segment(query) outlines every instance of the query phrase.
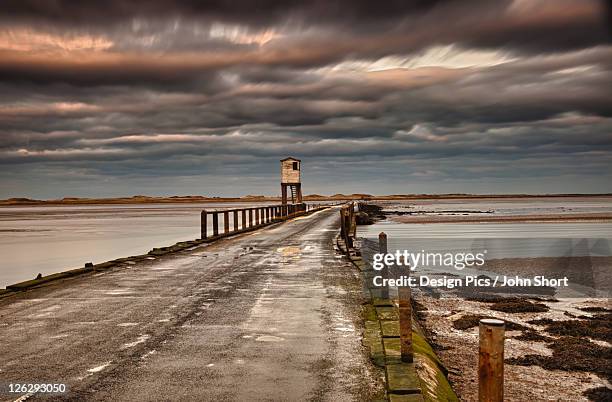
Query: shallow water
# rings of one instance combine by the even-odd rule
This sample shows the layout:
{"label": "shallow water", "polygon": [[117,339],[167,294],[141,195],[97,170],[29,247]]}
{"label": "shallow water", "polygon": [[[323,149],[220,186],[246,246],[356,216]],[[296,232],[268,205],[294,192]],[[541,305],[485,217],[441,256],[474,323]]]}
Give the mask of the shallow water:
{"label": "shallow water", "polygon": [[476,200],[420,200],[401,202],[390,201],[382,204],[386,210],[394,210],[429,215],[483,215],[488,216],[492,214],[502,216],[531,215],[590,213],[612,213],[612,197],[589,198],[585,197],[555,197],[553,198],[523,199],[484,199]]}
{"label": "shallow water", "polygon": [[[0,207],[0,287],[34,278],[39,272],[44,275],[83,266],[87,262],[99,263],[117,258],[145,253],[153,248],[171,245],[179,241],[192,240],[200,237],[200,213],[202,209],[239,208],[267,204],[227,203],[207,203],[200,204],[99,205],[67,206]],[[219,226],[223,227],[222,215]]]}
{"label": "shallow water", "polygon": [[[438,251],[442,249],[455,250],[476,250],[489,249],[488,258],[580,256],[611,256],[612,222],[585,222],[573,221],[545,222],[437,223],[402,223],[390,220],[385,220],[372,225],[358,227],[358,235],[370,239],[376,239],[381,231],[387,233],[390,250],[402,249]],[[528,215],[558,215],[580,213],[600,213],[612,215],[612,197],[591,199],[583,196],[574,198],[560,198],[497,200],[426,200],[399,202],[388,202],[382,205],[386,211],[398,211],[431,216],[448,215],[493,216]]]}
{"label": "shallow water", "polygon": [[385,232],[388,237],[389,250],[407,249],[417,251],[424,249],[428,251],[446,251],[450,252],[487,250],[488,258],[548,257],[571,256],[611,256],[612,224],[604,223],[571,222],[563,223],[466,223],[404,224],[391,221],[384,221],[373,225],[359,227],[357,235],[373,240],[377,239],[379,232]]}
{"label": "shallow water", "polygon": [[[392,220],[384,220],[372,225],[358,226],[358,236],[377,243],[379,233],[386,232],[388,239],[388,251],[392,253],[398,250],[416,253],[485,253],[485,261],[510,258],[562,257],[612,257],[612,222],[563,222],[461,223],[403,223]],[[501,215],[521,214],[522,215],[596,212],[605,213],[612,209],[612,202],[574,201],[570,202],[550,199],[546,202],[538,200],[532,205],[525,201],[510,202],[470,201],[463,203],[458,201],[437,203],[417,204],[411,202],[389,203],[384,206],[387,211],[412,211],[423,210],[425,215],[456,214],[460,211],[468,211],[468,215],[479,214],[472,211],[481,211],[490,210],[490,214]],[[422,274],[444,274],[449,272],[460,276],[484,274],[488,275],[495,274],[481,269],[456,268],[434,264],[417,269]],[[593,278],[607,278],[612,267],[587,264],[578,269],[591,271]],[[563,294],[572,297],[593,291],[593,289],[584,289],[576,283],[572,283],[571,289],[563,289]],[[566,266],[552,266],[546,271],[533,270],[535,274],[543,274],[568,273]],[[596,288],[608,288],[609,283],[595,285]],[[562,208],[569,212],[561,212]]]}

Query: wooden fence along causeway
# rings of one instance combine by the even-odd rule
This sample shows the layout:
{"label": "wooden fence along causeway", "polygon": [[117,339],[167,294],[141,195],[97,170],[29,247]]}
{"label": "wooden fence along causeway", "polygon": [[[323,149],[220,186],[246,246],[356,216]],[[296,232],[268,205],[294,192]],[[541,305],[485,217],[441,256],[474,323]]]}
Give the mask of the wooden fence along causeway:
{"label": "wooden fence along causeway", "polygon": [[356,236],[356,226],[354,206],[354,202],[350,202],[340,207],[340,220],[341,232],[340,234],[346,245],[346,250],[353,248],[353,240]]}
{"label": "wooden fence along causeway", "polygon": [[[301,215],[323,209],[328,207],[324,206],[303,203],[299,204],[291,204],[255,207],[221,210],[201,210],[201,239],[208,239],[240,233],[295,217]],[[212,224],[210,229],[209,222]]]}

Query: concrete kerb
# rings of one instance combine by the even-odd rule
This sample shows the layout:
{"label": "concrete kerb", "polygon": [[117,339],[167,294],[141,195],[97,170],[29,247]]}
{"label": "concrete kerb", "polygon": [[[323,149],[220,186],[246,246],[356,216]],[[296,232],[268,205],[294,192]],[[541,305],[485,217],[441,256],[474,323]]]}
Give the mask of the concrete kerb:
{"label": "concrete kerb", "polygon": [[212,237],[179,242],[171,246],[158,248],[154,248],[146,254],[120,258],[102,263],[96,264],[90,267],[78,268],[47,275],[42,277],[13,284],[6,286],[6,289],[0,289],[0,300],[30,289],[47,285],[59,280],[63,280],[89,273],[101,272],[116,267],[120,266],[128,261],[141,261],[153,256],[158,257],[183,251],[204,244],[212,243],[221,239],[229,238],[258,230],[270,226],[285,222],[297,217],[307,215],[329,208],[325,206],[297,213],[265,224],[261,224],[226,234],[225,233]]}
{"label": "concrete kerb", "polygon": [[428,343],[414,315],[412,320],[413,328],[414,363],[405,363],[401,362],[399,330],[399,311],[396,300],[382,299],[376,296],[377,290],[373,288],[371,278],[375,273],[361,256],[359,250],[350,250],[347,254],[345,241],[340,236],[336,237],[336,245],[341,251],[361,272],[367,284],[370,301],[364,308],[365,330],[363,336],[363,342],[370,352],[370,357],[374,364],[385,369],[385,375],[387,395],[390,401],[459,401],[446,379],[446,370],[432,348]]}

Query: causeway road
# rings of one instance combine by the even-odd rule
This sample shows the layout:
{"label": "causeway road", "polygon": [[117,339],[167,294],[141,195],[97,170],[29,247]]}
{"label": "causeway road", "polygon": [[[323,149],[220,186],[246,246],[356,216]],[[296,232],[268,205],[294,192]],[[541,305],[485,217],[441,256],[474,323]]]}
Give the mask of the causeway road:
{"label": "causeway road", "polygon": [[[330,209],[180,252],[137,262],[128,261],[123,266],[50,284],[0,300],[0,400],[123,400],[154,401],[161,400],[238,401],[278,400],[287,401],[320,401],[371,400],[380,387],[380,375],[371,364],[361,343],[361,319],[362,285],[358,272],[334,250],[333,241],[338,229],[338,209]],[[6,392],[9,383],[65,383],[68,391],[63,395],[10,394]]]}

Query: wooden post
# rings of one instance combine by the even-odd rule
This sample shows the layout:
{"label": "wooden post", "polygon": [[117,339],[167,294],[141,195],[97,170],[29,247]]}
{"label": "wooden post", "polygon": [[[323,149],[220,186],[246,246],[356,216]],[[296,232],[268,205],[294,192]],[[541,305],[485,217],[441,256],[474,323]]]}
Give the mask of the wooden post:
{"label": "wooden post", "polygon": [[[389,282],[384,280],[389,278],[389,268],[385,263],[382,269],[381,275],[383,279],[385,284],[381,290],[381,299],[389,299],[389,291],[387,283]],[[384,254],[388,253],[387,239],[387,235],[382,231],[379,235],[379,253]]]}
{"label": "wooden post", "polygon": [[288,204],[287,203],[288,196],[287,191],[287,185],[282,183],[281,184],[281,203],[284,205]]}
{"label": "wooden post", "polygon": [[242,209],[242,225],[241,227],[243,230],[247,228],[247,213],[246,209]]}
{"label": "wooden post", "polygon": [[215,212],[212,213],[213,219],[213,236],[218,236],[219,233],[218,228],[219,230],[218,223],[218,215],[219,213],[215,211]]}
{"label": "wooden post", "polygon": [[352,237],[355,238],[356,238],[356,216],[354,210],[354,206],[351,206],[351,227]]}
{"label": "wooden post", "polygon": [[230,225],[229,224],[229,211],[225,211],[223,212],[224,224],[224,234],[228,234],[229,232]]}
{"label": "wooden post", "polygon": [[495,319],[481,319],[479,325],[479,362],[478,369],[479,387],[478,398],[480,402],[503,402],[504,367],[504,347],[505,325],[504,321]]}
{"label": "wooden post", "polygon": [[251,208],[249,208],[249,223],[248,228],[253,227],[254,222],[253,221],[253,209]]}
{"label": "wooden post", "polygon": [[233,228],[234,232],[237,232],[239,229],[239,223],[238,210],[234,210],[233,213]]}
{"label": "wooden post", "polygon": [[347,248],[352,248],[353,246],[353,239],[351,236],[351,216],[352,214],[350,208],[346,208],[345,219],[345,233]]}
{"label": "wooden post", "polygon": [[206,210],[202,210],[201,215],[201,239],[205,239],[207,236],[207,214]]}
{"label": "wooden post", "polygon": [[413,362],[412,331],[412,324],[411,294],[411,290],[409,286],[398,286],[399,311],[400,331],[400,339],[401,361],[410,363]]}

